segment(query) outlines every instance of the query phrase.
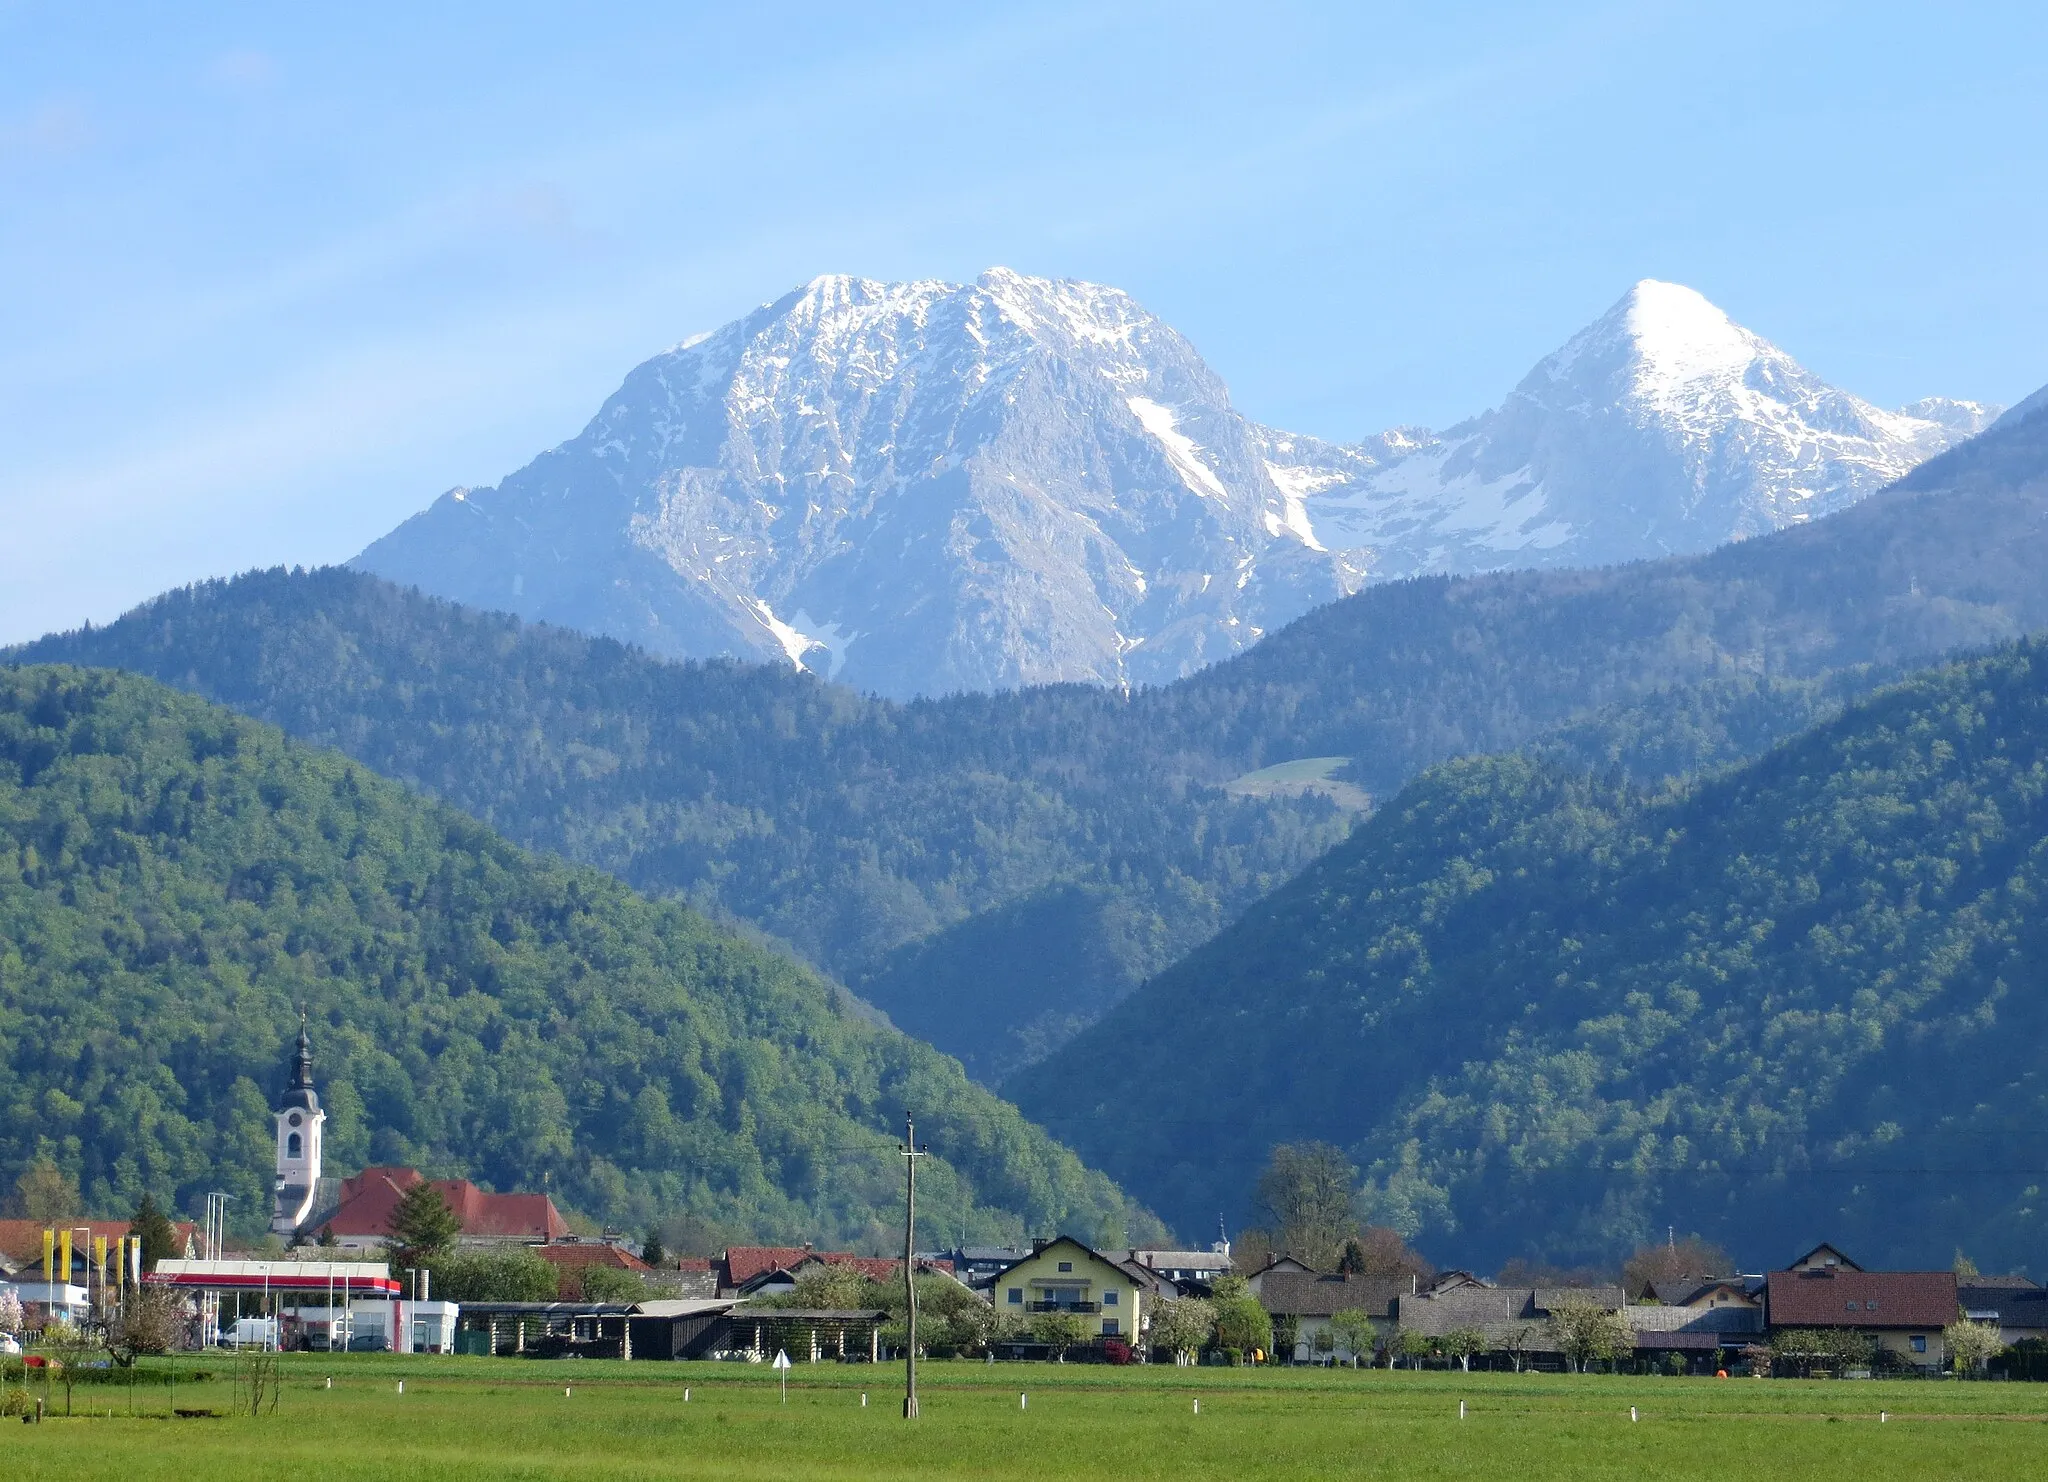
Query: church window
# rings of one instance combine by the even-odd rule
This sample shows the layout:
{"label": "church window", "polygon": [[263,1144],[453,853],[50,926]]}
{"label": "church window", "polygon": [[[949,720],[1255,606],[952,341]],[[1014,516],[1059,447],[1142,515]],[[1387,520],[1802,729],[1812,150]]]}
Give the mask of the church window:
{"label": "church window", "polygon": [[301,1124],[301,1117],[299,1113],[293,1111],[288,1118],[288,1125],[295,1128]]}
{"label": "church window", "polygon": [[292,1158],[297,1158],[301,1156],[301,1135],[293,1131],[287,1139],[287,1157]]}

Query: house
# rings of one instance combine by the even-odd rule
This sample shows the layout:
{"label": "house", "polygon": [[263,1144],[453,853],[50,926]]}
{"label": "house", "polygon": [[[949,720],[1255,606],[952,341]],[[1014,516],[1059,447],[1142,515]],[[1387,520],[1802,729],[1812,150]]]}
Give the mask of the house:
{"label": "house", "polygon": [[369,1167],[340,1184],[338,1205],[312,1225],[324,1239],[330,1235],[342,1251],[372,1252],[383,1249],[391,1234],[389,1221],[407,1190],[424,1182],[430,1183],[461,1222],[458,1246],[554,1242],[572,1233],[547,1194],[484,1192],[466,1179],[426,1180],[418,1171],[408,1167]]}
{"label": "house", "polygon": [[1030,1254],[1028,1248],[1003,1246],[963,1246],[953,1250],[933,1253],[920,1259],[949,1260],[956,1277],[972,1289],[985,1293],[999,1270]]}
{"label": "house", "polygon": [[1867,1272],[1830,1245],[1820,1245],[1782,1270],[1768,1273],[1765,1292],[1766,1325],[1773,1332],[1790,1329],[1851,1330],[1871,1336],[1883,1351],[1909,1366],[1939,1370],[1946,1358],[1942,1329],[1957,1318],[1960,1310],[1957,1278],[1950,1271]]}
{"label": "house", "polygon": [[1760,1341],[1765,1326],[1761,1279],[1734,1277],[1644,1283],[1637,1293],[1642,1300],[1630,1302],[1623,1310],[1639,1356],[1654,1357],[1677,1354],[1694,1367],[1720,1366],[1726,1352]]}
{"label": "house", "polygon": [[1561,1362],[1561,1350],[1548,1324],[1553,1310],[1567,1304],[1590,1305],[1619,1313],[1626,1305],[1621,1287],[1505,1287],[1459,1283],[1440,1290],[1419,1291],[1399,1298],[1395,1307],[1399,1330],[1437,1337],[1460,1330],[1481,1334],[1487,1352],[1504,1355],[1518,1368],[1532,1360],[1545,1368]]}
{"label": "house", "polygon": [[2048,1340],[2048,1290],[2026,1277],[2018,1276],[1975,1276],[1959,1282],[1958,1301],[1964,1315],[1972,1321],[1996,1324],[2002,1345],[2009,1346],[2029,1339]]}
{"label": "house", "polygon": [[[851,1268],[872,1281],[886,1283],[903,1281],[903,1264],[898,1258],[862,1256],[846,1252],[819,1252],[808,1244],[798,1247],[730,1247],[711,1265],[717,1279],[716,1292],[721,1297],[750,1297],[783,1295],[793,1290],[807,1270],[830,1266]],[[949,1258],[919,1256],[916,1269],[922,1274],[954,1274]]]}
{"label": "house", "polygon": [[594,1268],[622,1271],[638,1275],[650,1274],[653,1268],[628,1249],[606,1240],[585,1240],[570,1236],[560,1241],[528,1246],[532,1253],[555,1268],[565,1291],[581,1292],[583,1275]]}
{"label": "house", "polygon": [[[86,1286],[96,1240],[104,1240],[109,1250],[117,1250],[119,1239],[132,1233],[128,1220],[81,1220],[55,1225],[47,1221],[9,1218],[0,1220],[0,1251],[25,1277],[42,1278],[44,1231],[71,1231],[71,1282]],[[199,1227],[191,1221],[173,1222],[174,1242],[173,1255],[189,1259],[197,1256],[200,1237]]]}
{"label": "house", "polygon": [[1297,1362],[1312,1362],[1325,1357],[1341,1362],[1371,1362],[1372,1352],[1354,1354],[1337,1334],[1331,1319],[1340,1311],[1362,1310],[1372,1319],[1376,1338],[1382,1344],[1398,1323],[1398,1302],[1409,1290],[1409,1281],[1346,1275],[1324,1275],[1306,1270],[1279,1270],[1276,1263],[1256,1274],[1258,1300],[1279,1327],[1291,1318],[1296,1336],[1292,1353],[1279,1356]]}
{"label": "house", "polygon": [[1183,1289],[1198,1286],[1206,1289],[1212,1287],[1216,1279],[1231,1272],[1232,1264],[1228,1250],[1220,1243],[1208,1251],[1182,1250],[1130,1249],[1127,1259]]}
{"label": "house", "polygon": [[1293,1256],[1283,1254],[1273,1256],[1262,1266],[1247,1276],[1247,1285],[1255,1295],[1260,1294],[1266,1278],[1272,1275],[1319,1275],[1314,1270]]}
{"label": "house", "polygon": [[1122,1263],[1064,1234],[1049,1241],[1035,1241],[1032,1253],[997,1273],[992,1291],[997,1312],[1026,1318],[1043,1313],[1068,1313],[1084,1318],[1090,1340],[1117,1339],[1134,1342],[1145,1330],[1144,1299],[1155,1275],[1136,1263]]}

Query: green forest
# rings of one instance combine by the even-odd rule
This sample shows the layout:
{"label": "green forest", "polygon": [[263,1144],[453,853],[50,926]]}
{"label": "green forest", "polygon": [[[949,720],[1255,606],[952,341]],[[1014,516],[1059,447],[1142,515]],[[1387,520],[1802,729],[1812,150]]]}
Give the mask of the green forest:
{"label": "green forest", "polygon": [[[669,664],[610,641],[464,609],[348,571],[266,572],[171,593],[107,627],[45,640],[13,656],[129,669],[202,694],[445,800],[522,843],[605,869],[647,894],[673,896],[795,951],[991,1082],[1096,1015],[1344,836],[1351,816],[1322,798],[1241,799],[1214,787],[1234,774],[1217,762],[1135,744],[1123,698],[1081,686],[904,705],[862,697],[791,670],[724,662]],[[974,963],[983,942],[1013,930],[1021,914],[1037,932],[1090,945],[1062,957],[1060,973],[1031,973],[998,1010]]]}
{"label": "green forest", "polygon": [[454,804],[520,843],[605,869],[645,893],[675,897],[800,955],[992,1084],[1043,1055],[1346,836],[1353,818],[1319,796],[1232,797],[1221,786],[1244,772],[1301,757],[1348,756],[1350,780],[1385,798],[1426,767],[1458,755],[1519,749],[1563,766],[1649,783],[1755,756],[1920,662],[2048,626],[2047,417],[1980,436],[1843,514],[1707,555],[1613,568],[1390,583],[1316,611],[1238,657],[1169,686],[1127,695],[1075,685],[893,705],[775,667],[661,662],[616,643],[457,608],[346,570],[272,571],[170,593],[106,627],[43,639],[11,657],[125,668],[201,694]]}
{"label": "green forest", "polygon": [[[2026,642],[1889,687],[1755,760],[1690,782],[1647,788],[1518,756],[1463,759],[1427,771],[1324,860],[1011,1086],[1019,1104],[1183,1228],[1249,1188],[1273,1143],[1319,1138],[1342,1146],[1366,1173],[1359,1211],[1420,1240],[1436,1257],[1488,1269],[1512,1254],[1596,1261],[1675,1226],[1742,1249],[1777,1250],[1823,1231],[1867,1260],[1944,1264],[1959,1245],[1997,1270],[2035,1259],[2048,1217],[2048,981],[2048,647]],[[1126,1047],[1139,1035],[1150,1047],[1131,1070]]]}
{"label": "green forest", "polygon": [[1107,1240],[1156,1236],[1158,1224],[932,1048],[872,1021],[841,989],[722,930],[682,905],[646,900],[604,873],[521,851],[469,817],[224,709],[135,676],[48,666],[0,669],[0,1170],[53,1158],[97,1213],[124,1216],[146,1192],[188,1211],[205,1190],[225,1190],[245,1232],[268,1223],[273,1100],[302,1004],[311,1022],[332,1169],[395,1161],[500,1187],[544,1188],[582,1216],[635,1227],[684,1215],[731,1237],[815,1238],[877,1249],[900,1237],[902,1115],[911,1111],[935,1155],[921,1180],[931,1229],[984,1240],[1075,1227]]}

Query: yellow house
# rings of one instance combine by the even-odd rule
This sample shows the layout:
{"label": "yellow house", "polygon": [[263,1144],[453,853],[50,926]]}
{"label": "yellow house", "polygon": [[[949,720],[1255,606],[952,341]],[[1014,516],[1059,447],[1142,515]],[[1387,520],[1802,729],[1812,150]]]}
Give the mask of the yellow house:
{"label": "yellow house", "polygon": [[1143,1298],[1146,1277],[1072,1238],[1064,1235],[1048,1242],[1034,1242],[1033,1254],[1001,1270],[995,1277],[992,1296],[998,1314],[1013,1314],[1028,1322],[1032,1316],[1049,1312],[1071,1313],[1084,1319],[1091,1342],[1116,1337],[1137,1346],[1144,1325]]}

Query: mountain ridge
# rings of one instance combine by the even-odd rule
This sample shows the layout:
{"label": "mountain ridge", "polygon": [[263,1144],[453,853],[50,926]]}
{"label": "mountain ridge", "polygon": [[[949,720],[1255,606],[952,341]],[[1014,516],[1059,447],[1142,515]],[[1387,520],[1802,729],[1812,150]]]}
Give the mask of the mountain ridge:
{"label": "mountain ridge", "polygon": [[735,656],[787,662],[892,698],[1073,680],[1119,687],[1165,683],[1244,650],[1268,632],[1362,584],[1417,574],[1602,562],[1703,548],[1840,509],[1987,422],[1995,409],[1931,398],[1915,414],[1883,412],[1827,385],[1688,289],[1646,280],[1532,371],[1501,406],[1440,435],[1403,427],[1345,446],[1252,423],[1187,340],[1119,289],[991,269],[970,284],[825,276],[634,368],[583,431],[491,487],[454,489],[355,557],[357,567],[455,600],[626,639],[666,657]]}

